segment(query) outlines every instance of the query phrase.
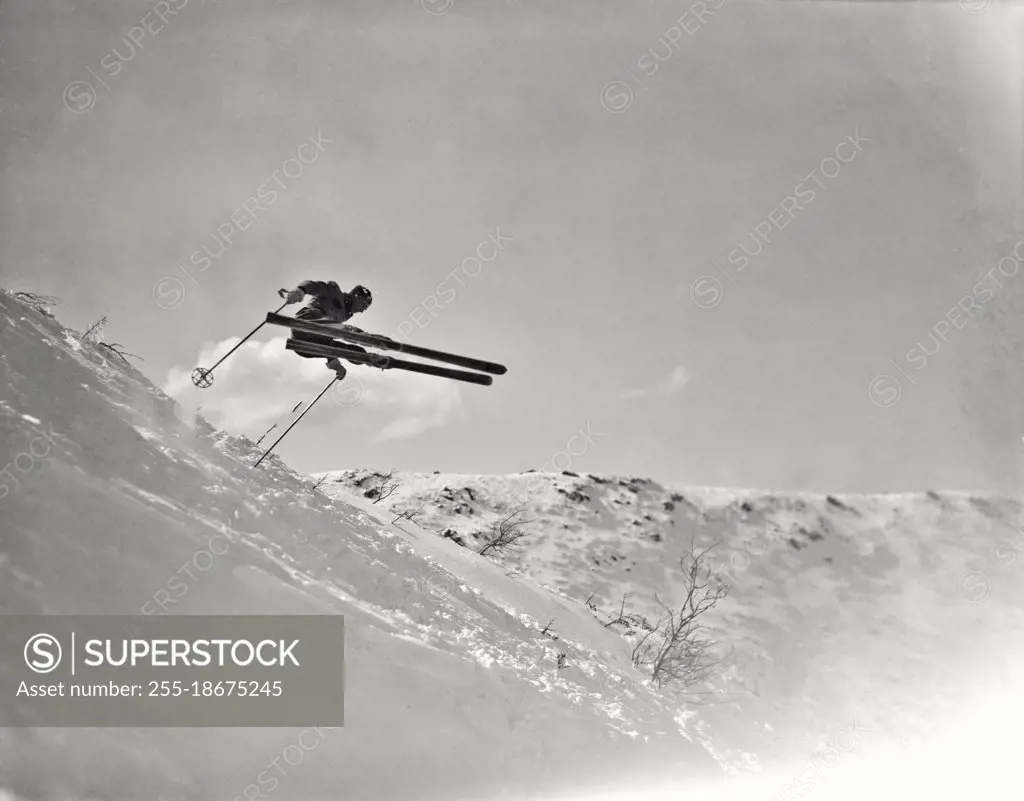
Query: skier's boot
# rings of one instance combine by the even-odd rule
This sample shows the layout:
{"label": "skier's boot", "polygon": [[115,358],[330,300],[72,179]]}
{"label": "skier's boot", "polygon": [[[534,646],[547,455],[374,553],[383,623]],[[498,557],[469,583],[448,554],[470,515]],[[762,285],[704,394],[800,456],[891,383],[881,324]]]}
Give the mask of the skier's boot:
{"label": "skier's boot", "polygon": [[327,360],[327,366],[335,372],[339,381],[343,380],[347,376],[347,371],[338,358],[332,357]]}

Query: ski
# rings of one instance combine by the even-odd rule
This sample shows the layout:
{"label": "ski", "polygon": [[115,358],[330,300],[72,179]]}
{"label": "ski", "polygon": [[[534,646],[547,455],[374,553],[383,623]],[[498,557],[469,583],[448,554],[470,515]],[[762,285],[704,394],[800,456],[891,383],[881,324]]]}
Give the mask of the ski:
{"label": "ski", "polygon": [[395,351],[411,356],[439,361],[494,375],[504,375],[508,370],[504,365],[473,358],[402,343],[384,336],[353,331],[343,324],[315,322],[293,318],[274,312],[269,312],[265,322],[290,328],[389,351]]}
{"label": "ski", "polygon": [[486,386],[492,385],[493,380],[491,376],[478,373],[468,372],[440,366],[400,360],[380,354],[369,352],[365,353],[346,349],[342,346],[334,347],[323,344],[287,339],[286,348],[297,353],[328,358],[335,357],[359,364],[364,364],[381,369],[398,369]]}

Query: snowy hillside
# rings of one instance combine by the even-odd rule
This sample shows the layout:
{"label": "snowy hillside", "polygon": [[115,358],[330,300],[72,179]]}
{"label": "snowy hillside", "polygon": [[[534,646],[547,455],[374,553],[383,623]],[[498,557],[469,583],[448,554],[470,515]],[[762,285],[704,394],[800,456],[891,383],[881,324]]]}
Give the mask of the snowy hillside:
{"label": "snowy hillside", "polygon": [[[318,488],[274,457],[254,471],[258,447],[184,414],[133,366],[3,293],[0,299],[0,458],[18,480],[0,501],[0,609],[5,613],[136,613],[160,604],[168,614],[342,614],[346,615],[346,727],[324,732],[302,760],[275,774],[277,797],[300,801],[402,799],[676,799],[687,796],[753,800],[807,785],[794,777],[811,758],[828,768],[813,784],[818,799],[846,799],[851,788],[888,800],[926,791],[911,747],[920,742],[954,774],[929,773],[936,787],[1006,797],[1015,739],[997,728],[1020,718],[1024,593],[1017,575],[1019,502],[962,495],[822,498],[724,490],[665,489],[648,480],[566,475],[403,475],[401,491],[375,505],[351,474],[331,474]],[[0,731],[0,794],[19,800],[122,799],[249,799],[268,797],[262,778],[304,732],[286,729],[36,729]],[[713,613],[731,667],[713,682],[719,704],[687,704],[650,684],[631,663],[629,640],[607,621],[628,591],[632,613],[653,615],[652,598],[677,599],[679,566],[691,538],[721,544],[714,552],[733,591]],[[518,557],[481,557],[475,535],[522,502],[532,522]],[[843,751],[841,766],[822,760],[831,741]],[[726,786],[725,765],[747,776]],[[395,516],[423,505],[415,522]],[[850,772],[866,758],[875,771]]]}
{"label": "snowy hillside", "polygon": [[[763,767],[805,758],[855,719],[874,730],[869,738],[875,748],[910,748],[928,743],[973,705],[980,688],[1007,688],[1019,698],[1024,685],[1024,539],[1020,501],[966,493],[867,496],[778,493],[705,488],[669,489],[642,478],[528,472],[509,476],[396,473],[397,491],[377,505],[415,512],[417,523],[478,552],[495,522],[521,508],[528,533],[516,549],[490,558],[576,603],[591,599],[602,622],[617,618],[626,592],[626,610],[657,618],[655,595],[678,604],[683,586],[679,563],[693,544],[699,549],[717,543],[710,553],[717,577],[732,590],[710,614],[729,666],[712,688],[727,702],[700,708],[699,720],[717,744],[731,753],[754,752]],[[328,473],[321,487],[335,498],[362,497],[379,485],[381,472],[354,470]]]}
{"label": "snowy hillside", "polygon": [[[0,608],[5,613],[69,613],[130,614],[159,603],[171,614],[341,613],[347,616],[346,723],[280,781],[284,799],[433,799],[531,797],[535,791],[578,790],[654,766],[695,779],[722,775],[707,749],[687,738],[655,694],[610,693],[610,678],[632,673],[617,636],[596,622],[588,611],[424,531],[388,525],[391,517],[365,500],[330,500],[274,457],[253,471],[259,452],[251,442],[212,429],[200,419],[182,419],[180,409],[124,361],[5,294],[0,299],[0,464],[18,463],[18,483],[0,502]],[[287,729],[38,730],[5,730],[0,739],[0,789],[23,799],[229,799],[239,797],[301,732]],[[558,642],[540,633],[551,618],[558,618]],[[558,668],[559,649],[565,649],[569,665]],[[173,578],[188,591],[168,592]],[[42,436],[53,443],[45,449],[34,445]]]}

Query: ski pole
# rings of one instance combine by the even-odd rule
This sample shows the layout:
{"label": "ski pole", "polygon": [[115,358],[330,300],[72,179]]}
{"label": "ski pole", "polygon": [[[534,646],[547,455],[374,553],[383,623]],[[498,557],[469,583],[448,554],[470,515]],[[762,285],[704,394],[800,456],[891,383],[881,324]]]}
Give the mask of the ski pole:
{"label": "ski pole", "polygon": [[[198,367],[192,372],[192,380],[194,385],[199,388],[209,388],[213,382],[212,374],[215,368],[217,367],[266,324],[266,320],[253,330],[230,350],[209,369]],[[284,303],[275,313],[279,313],[288,303]]]}
{"label": "ski pole", "polygon": [[292,429],[313,407],[319,400],[339,378],[333,378],[306,408],[291,424],[260,458],[253,466],[254,470],[265,459]]}

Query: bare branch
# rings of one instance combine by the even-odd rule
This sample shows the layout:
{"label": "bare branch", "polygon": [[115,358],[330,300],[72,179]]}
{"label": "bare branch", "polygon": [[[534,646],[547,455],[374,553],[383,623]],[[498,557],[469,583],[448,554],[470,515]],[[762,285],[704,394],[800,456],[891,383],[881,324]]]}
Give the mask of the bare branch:
{"label": "bare branch", "polygon": [[[625,634],[630,635],[634,635],[637,629],[649,632],[653,631],[655,627],[650,624],[646,618],[639,614],[633,613],[625,614],[625,602],[631,593],[625,593],[622,598],[619,612],[615,617],[604,624],[604,628],[609,628],[615,625],[622,625],[625,629]],[[596,606],[592,607],[596,612]]]}
{"label": "bare branch", "polygon": [[[704,636],[705,627],[699,622],[728,592],[727,587],[711,586],[711,571],[704,563],[704,558],[714,545],[696,553],[691,542],[689,562],[684,556],[680,561],[686,593],[678,609],[668,606],[655,594],[655,600],[662,609],[656,624],[641,637],[634,647],[632,656],[635,666],[649,668],[652,679],[659,688],[670,684],[687,692],[694,687],[705,683],[721,669],[723,662],[715,655],[718,642]],[[614,623],[629,619],[621,609],[619,617]],[[695,693],[697,699],[714,693]]]}
{"label": "bare branch", "polygon": [[13,297],[43,314],[49,317],[53,317],[51,309],[62,302],[59,298],[53,296],[36,294],[37,293],[19,291],[13,293]]}
{"label": "bare branch", "polygon": [[625,601],[631,593],[623,593],[619,615],[605,624],[605,628],[609,628],[613,625],[620,624],[625,625],[629,628],[629,622],[626,618],[624,611]]}
{"label": "bare branch", "polygon": [[396,477],[397,469],[392,469],[386,474],[373,473],[373,477],[378,479],[372,486],[363,493],[365,497],[374,499],[372,504],[377,504],[386,499],[399,489],[400,485],[400,480]]}
{"label": "bare branch", "polygon": [[143,357],[123,351],[123,346],[118,343],[109,344],[102,341],[99,346],[107,349],[120,358],[126,365],[128,362],[127,357],[137,358],[144,361]]}
{"label": "bare branch", "polygon": [[486,555],[490,552],[504,553],[516,547],[529,533],[524,527],[531,521],[525,519],[525,509],[520,506],[515,509],[493,525],[489,534],[489,538],[485,545],[478,551],[479,555]]}
{"label": "bare branch", "polygon": [[82,339],[84,341],[88,339],[97,329],[100,329],[107,323],[108,319],[105,315],[95,323],[83,334]]}
{"label": "bare branch", "polygon": [[411,522],[415,522],[415,517],[421,513],[425,507],[422,505],[413,510],[406,510],[398,514],[391,522],[393,524],[400,519],[405,519]]}

